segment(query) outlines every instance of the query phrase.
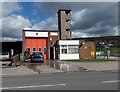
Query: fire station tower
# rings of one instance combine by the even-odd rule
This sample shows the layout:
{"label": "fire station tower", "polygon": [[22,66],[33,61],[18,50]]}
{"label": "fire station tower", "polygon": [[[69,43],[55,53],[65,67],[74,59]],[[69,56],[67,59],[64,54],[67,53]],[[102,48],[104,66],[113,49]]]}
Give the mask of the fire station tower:
{"label": "fire station tower", "polygon": [[58,39],[62,40],[65,39],[71,39],[71,10],[69,9],[62,9],[58,10],[57,14],[58,12],[58,32],[59,36],[58,34]]}

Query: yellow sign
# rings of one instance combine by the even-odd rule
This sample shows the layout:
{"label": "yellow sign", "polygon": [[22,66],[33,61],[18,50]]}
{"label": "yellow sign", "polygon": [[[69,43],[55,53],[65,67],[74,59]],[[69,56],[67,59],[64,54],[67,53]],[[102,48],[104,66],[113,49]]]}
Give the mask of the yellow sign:
{"label": "yellow sign", "polygon": [[95,54],[95,52],[93,51],[91,51],[91,56],[94,56]]}

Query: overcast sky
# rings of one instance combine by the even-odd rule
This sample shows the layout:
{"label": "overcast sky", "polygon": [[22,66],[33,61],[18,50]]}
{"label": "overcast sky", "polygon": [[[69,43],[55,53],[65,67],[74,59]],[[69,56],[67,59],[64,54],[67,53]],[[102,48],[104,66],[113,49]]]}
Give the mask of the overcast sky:
{"label": "overcast sky", "polygon": [[118,7],[117,2],[93,2],[65,2],[40,2],[8,2],[10,3],[5,2],[3,3],[2,4],[2,15],[0,21],[2,21],[2,34],[3,40],[21,40],[22,34],[22,29],[25,28],[33,29],[48,30],[58,30],[58,19],[57,12],[58,10],[63,8],[67,8],[72,10],[71,14],[72,18],[72,37],[87,37],[106,36],[113,36],[118,35]]}

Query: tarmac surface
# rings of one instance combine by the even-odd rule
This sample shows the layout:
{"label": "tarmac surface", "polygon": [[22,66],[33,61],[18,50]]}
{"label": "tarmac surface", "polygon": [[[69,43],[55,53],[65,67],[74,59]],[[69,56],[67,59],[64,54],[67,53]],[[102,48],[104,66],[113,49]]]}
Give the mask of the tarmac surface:
{"label": "tarmac surface", "polygon": [[31,75],[15,76],[10,76],[12,75],[7,76],[3,76],[2,79],[2,88],[0,88],[0,89],[5,90],[118,90],[118,84],[119,80],[118,79],[118,75],[117,71],[111,72],[106,72],[94,71],[92,72],[74,72],[60,73],[54,74],[48,73],[50,74]]}

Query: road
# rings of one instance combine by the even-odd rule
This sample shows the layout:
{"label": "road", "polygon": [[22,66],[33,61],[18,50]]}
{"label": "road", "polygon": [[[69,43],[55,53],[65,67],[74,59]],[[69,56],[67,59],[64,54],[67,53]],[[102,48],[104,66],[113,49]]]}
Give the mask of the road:
{"label": "road", "polygon": [[4,86],[0,89],[11,90],[43,90],[117,90],[118,88],[118,72],[116,71],[110,72],[112,71],[109,71],[105,72],[70,72],[64,73],[50,74],[46,74],[38,75],[40,74],[35,75],[13,76],[3,76],[2,79],[2,86]]}

